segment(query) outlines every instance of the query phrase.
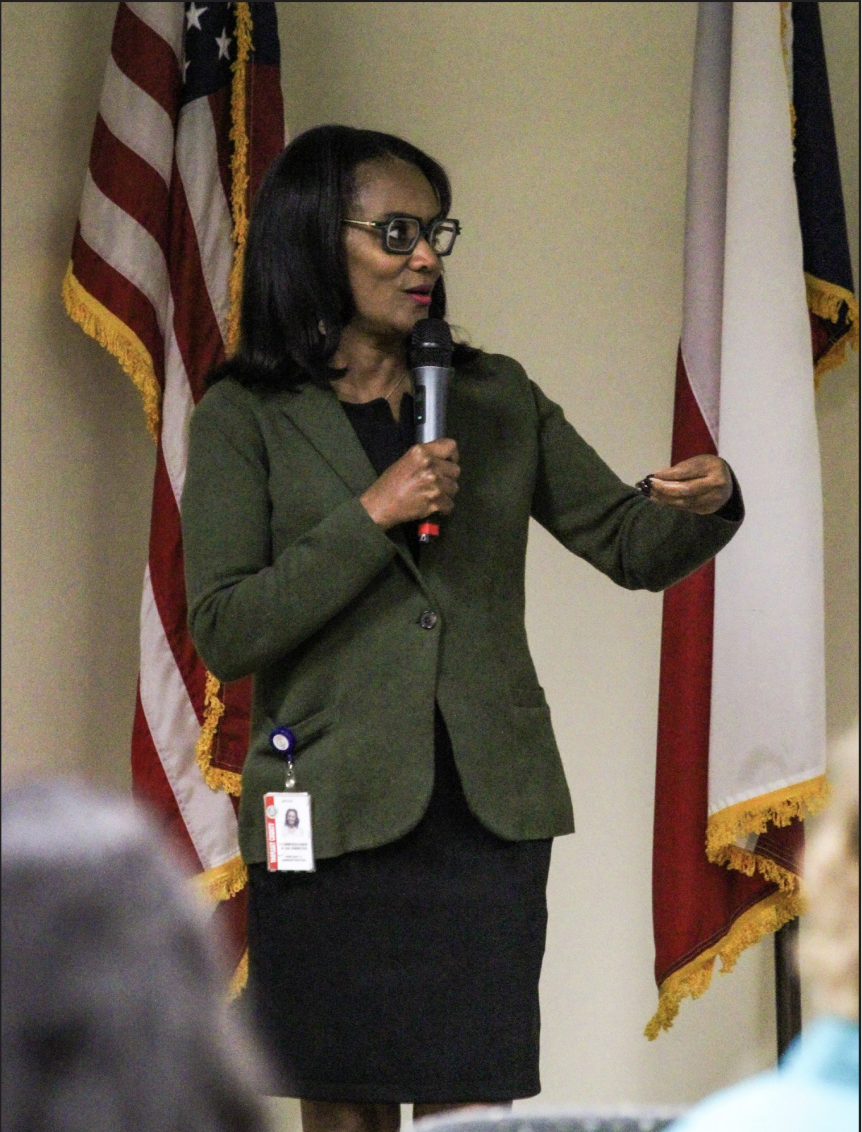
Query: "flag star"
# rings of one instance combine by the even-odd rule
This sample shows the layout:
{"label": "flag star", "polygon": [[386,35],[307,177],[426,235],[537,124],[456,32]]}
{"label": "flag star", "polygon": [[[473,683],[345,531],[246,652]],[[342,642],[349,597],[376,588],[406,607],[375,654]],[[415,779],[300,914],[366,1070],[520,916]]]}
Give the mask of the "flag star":
{"label": "flag star", "polygon": [[200,18],[207,9],[206,6],[198,8],[195,3],[191,3],[186,13],[187,25],[187,31],[194,27],[201,31]]}
{"label": "flag star", "polygon": [[219,46],[219,50],[218,59],[224,58],[229,59],[229,46],[232,41],[231,37],[227,36],[225,27],[221,36],[216,38],[216,42]]}
{"label": "flag star", "polygon": [[185,83],[187,80],[187,71],[190,64],[190,59],[185,59],[182,64],[183,74],[183,82]]}

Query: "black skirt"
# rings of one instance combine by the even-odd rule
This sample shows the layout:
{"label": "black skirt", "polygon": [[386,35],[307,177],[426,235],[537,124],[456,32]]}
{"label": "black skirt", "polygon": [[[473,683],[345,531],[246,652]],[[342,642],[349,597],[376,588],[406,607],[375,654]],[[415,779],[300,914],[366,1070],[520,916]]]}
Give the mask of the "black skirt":
{"label": "black skirt", "polygon": [[279,1076],[280,1095],[331,1101],[418,1103],[502,1102],[539,1093],[539,984],[547,917],[545,892],[551,853],[551,840],[509,842],[487,831],[468,810],[443,719],[437,711],[435,784],[429,808],[416,828],[393,844],[318,861],[316,873],[272,873],[257,863],[249,868],[249,999]]}

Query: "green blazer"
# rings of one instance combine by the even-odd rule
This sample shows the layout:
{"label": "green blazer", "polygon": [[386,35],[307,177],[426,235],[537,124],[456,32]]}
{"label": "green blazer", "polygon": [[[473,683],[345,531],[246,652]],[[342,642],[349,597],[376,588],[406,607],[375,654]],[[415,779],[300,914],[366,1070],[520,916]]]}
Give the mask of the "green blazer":
{"label": "green blazer", "polygon": [[241,851],[246,862],[265,861],[263,794],[284,789],[285,763],[268,739],[275,726],[288,725],[296,734],[296,789],[312,793],[316,856],[328,857],[393,841],[419,823],[434,785],[434,699],[445,717],[468,804],[484,826],[507,840],[547,838],[573,831],[572,807],[546,701],[529,652],[524,620],[524,577],[529,518],[531,514],[564,545],[626,588],[665,589],[710,558],[732,537],[739,523],[657,507],[618,479],[511,358],[484,355],[455,371],[448,396],[447,433],[458,442],[462,472],[455,510],[415,565],[401,530],[382,531],[371,519],[357,498],[375,481],[375,473],[334,393],[308,383],[297,392],[255,393],[226,378],[207,392],[193,413],[182,513],[190,631],[203,661],[218,678],[228,681],[255,674],[250,747],[245,765],[239,822]]}

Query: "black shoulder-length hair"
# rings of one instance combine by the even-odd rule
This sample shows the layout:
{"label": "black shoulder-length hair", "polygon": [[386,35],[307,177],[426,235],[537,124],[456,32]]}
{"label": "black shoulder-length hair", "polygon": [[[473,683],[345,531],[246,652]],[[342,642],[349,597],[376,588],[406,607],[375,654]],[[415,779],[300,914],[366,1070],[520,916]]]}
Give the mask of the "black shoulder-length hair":
{"label": "black shoulder-length hair", "polygon": [[[340,125],[324,125],[308,130],[293,140],[267,170],[253,207],[245,255],[239,350],[209,375],[208,385],[228,375],[247,385],[290,389],[309,381],[325,386],[340,374],[330,364],[344,328],[355,312],[342,240],[342,220],[356,190],[356,169],[365,162],[397,158],[416,166],[433,186],[439,202],[439,215],[446,216],[452,203],[449,178],[441,165],[409,142],[388,134]],[[433,289],[429,316],[445,317],[446,299],[442,276]],[[460,364],[479,353],[468,346],[457,346],[452,360]]]}

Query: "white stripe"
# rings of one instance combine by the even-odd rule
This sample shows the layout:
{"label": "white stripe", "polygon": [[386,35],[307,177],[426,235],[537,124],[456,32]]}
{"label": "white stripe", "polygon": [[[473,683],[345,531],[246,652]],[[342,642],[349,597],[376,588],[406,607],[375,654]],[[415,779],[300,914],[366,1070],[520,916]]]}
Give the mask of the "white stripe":
{"label": "white stripe", "polygon": [[692,89],[688,160],[685,244],[684,248],[685,276],[681,349],[690,386],[716,446],[718,441],[727,161],[727,125],[729,94],[732,5],[728,3],[701,3],[698,7],[697,37]]}
{"label": "white stripe", "polygon": [[193,400],[189,381],[179,349],[174,329],[174,305],[172,297],[169,293],[167,321],[168,332],[165,347],[165,387],[162,409],[161,440],[166,467],[178,508],[180,506],[186,470],[188,447],[188,426],[193,407]]}
{"label": "white stripe", "polygon": [[119,69],[113,58],[109,55],[99,112],[111,133],[155,169],[169,188],[173,158],[174,132],[170,117],[160,105]]}
{"label": "white stripe", "polygon": [[149,567],[146,566],[141,614],[141,651],[140,690],[142,706],[152,738],[190,837],[204,870],[220,866],[238,855],[237,822],[231,801],[224,792],[211,790],[204,781],[196,761],[195,748],[200,732],[198,721],[166,637],[154,598]]}
{"label": "white stripe", "polygon": [[176,158],[196,233],[207,290],[225,343],[229,303],[228,284],[233,252],[231,215],[219,175],[216,135],[208,98],[199,98],[182,108],[177,129]]}
{"label": "white stripe", "polygon": [[160,247],[154,238],[131,216],[107,198],[96,185],[87,170],[80,214],[81,234],[85,242],[112,267],[136,286],[147,296],[155,309],[160,330],[164,336],[168,290],[167,266]]}
{"label": "white stripe", "polygon": [[721,378],[721,450],[739,476],[746,503],[746,520],[738,535],[717,558],[708,812],[820,775],[825,768],[825,688],[824,669],[822,501],[810,334],[803,278],[802,247],[793,174],[793,154],[777,2],[734,4]]}
{"label": "white stripe", "polygon": [[185,15],[183,3],[163,2],[133,2],[126,5],[134,14],[171,47],[178,61],[182,60]]}

